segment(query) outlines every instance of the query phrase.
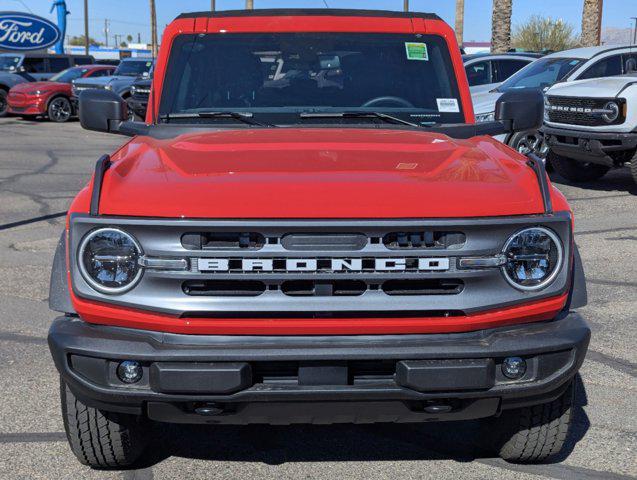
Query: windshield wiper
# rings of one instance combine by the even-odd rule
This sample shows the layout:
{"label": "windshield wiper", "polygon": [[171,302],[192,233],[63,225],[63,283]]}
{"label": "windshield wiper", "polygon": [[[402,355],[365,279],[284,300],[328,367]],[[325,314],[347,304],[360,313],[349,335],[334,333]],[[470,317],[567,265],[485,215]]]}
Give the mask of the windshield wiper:
{"label": "windshield wiper", "polygon": [[368,112],[348,111],[346,112],[302,112],[299,116],[303,119],[338,118],[371,118],[380,119],[390,123],[408,125],[414,127],[421,128],[421,126],[394,116],[378,112]]}
{"label": "windshield wiper", "polygon": [[166,120],[168,122],[172,119],[205,118],[231,118],[247,124],[265,127],[274,127],[275,125],[260,122],[253,119],[253,112],[219,111],[200,111],[202,112],[182,113],[177,113],[167,114],[160,117],[162,120]]}

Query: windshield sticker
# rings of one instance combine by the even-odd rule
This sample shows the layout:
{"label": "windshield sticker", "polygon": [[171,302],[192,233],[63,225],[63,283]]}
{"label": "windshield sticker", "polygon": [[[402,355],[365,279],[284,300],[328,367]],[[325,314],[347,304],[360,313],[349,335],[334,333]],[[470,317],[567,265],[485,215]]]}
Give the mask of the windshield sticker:
{"label": "windshield sticker", "polygon": [[428,56],[427,45],[424,43],[409,42],[405,42],[406,54],[408,60],[427,61],[429,60]]}
{"label": "windshield sticker", "polygon": [[436,98],[437,103],[439,112],[452,113],[459,113],[459,105],[457,99],[453,98]]}

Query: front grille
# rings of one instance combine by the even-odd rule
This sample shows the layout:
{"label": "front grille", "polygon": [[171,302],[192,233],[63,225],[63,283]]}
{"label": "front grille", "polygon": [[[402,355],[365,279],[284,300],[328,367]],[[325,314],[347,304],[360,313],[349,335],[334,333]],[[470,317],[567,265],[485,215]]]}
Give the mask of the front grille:
{"label": "front grille", "polygon": [[[186,318],[328,318],[332,319],[363,318],[455,317],[563,293],[567,287],[568,268],[564,267],[553,284],[540,292],[520,292],[508,283],[499,268],[458,268],[459,259],[465,257],[487,257],[499,255],[510,235],[527,226],[544,226],[556,232],[563,242],[564,258],[570,258],[570,216],[564,212],[548,216],[523,216],[474,219],[386,220],[193,220],[125,218],[73,215],[71,221],[70,250],[76,252],[86,233],[101,226],[116,226],[135,236],[147,260],[141,279],[133,289],[121,295],[111,296],[94,291],[78,271],[76,254],[70,256],[74,291],[81,297],[102,302],[112,302],[132,308],[158,311]],[[178,267],[160,268],[161,258]]]}
{"label": "front grille", "polygon": [[[606,122],[597,111],[604,109],[607,103],[611,101],[619,103],[621,108],[623,105],[623,99],[606,98],[591,98],[548,96],[547,114],[550,122],[573,125],[588,126],[603,126],[623,123],[624,120],[623,113],[620,113],[619,118],[613,122]],[[623,107],[619,111],[623,112]]]}
{"label": "front grille", "polygon": [[133,91],[132,96],[135,100],[142,102],[147,102],[149,98],[150,93],[150,89],[148,88],[143,88],[135,87]]}

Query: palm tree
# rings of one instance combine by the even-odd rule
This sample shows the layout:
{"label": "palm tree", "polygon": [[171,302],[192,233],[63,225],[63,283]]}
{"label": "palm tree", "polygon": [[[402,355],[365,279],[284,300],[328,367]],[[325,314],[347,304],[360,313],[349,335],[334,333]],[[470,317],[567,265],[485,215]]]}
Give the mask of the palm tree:
{"label": "palm tree", "polygon": [[491,48],[491,53],[502,53],[506,52],[510,49],[511,41],[511,26],[512,4],[512,0],[493,0],[492,15],[492,25]]}
{"label": "palm tree", "polygon": [[250,10],[254,8],[254,0],[246,0],[246,9],[248,9]]}
{"label": "palm tree", "polygon": [[460,47],[463,43],[463,36],[464,14],[464,0],[456,0],[455,19],[455,27],[456,39]]}
{"label": "palm tree", "polygon": [[155,0],[150,0],[151,32],[151,50],[153,58],[157,57],[158,49],[157,24],[155,4]]}
{"label": "palm tree", "polygon": [[582,21],[581,42],[582,46],[596,46],[600,44],[602,14],[603,0],[584,0],[582,15]]}

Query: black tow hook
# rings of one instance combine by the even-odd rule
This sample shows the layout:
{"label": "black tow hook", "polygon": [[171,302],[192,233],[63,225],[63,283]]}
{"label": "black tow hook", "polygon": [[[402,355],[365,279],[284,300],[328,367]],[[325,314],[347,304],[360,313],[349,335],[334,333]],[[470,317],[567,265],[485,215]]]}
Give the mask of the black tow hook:
{"label": "black tow hook", "polygon": [[224,408],[217,404],[211,403],[207,403],[194,409],[194,412],[199,415],[206,416],[213,416],[221,414],[224,412]]}

